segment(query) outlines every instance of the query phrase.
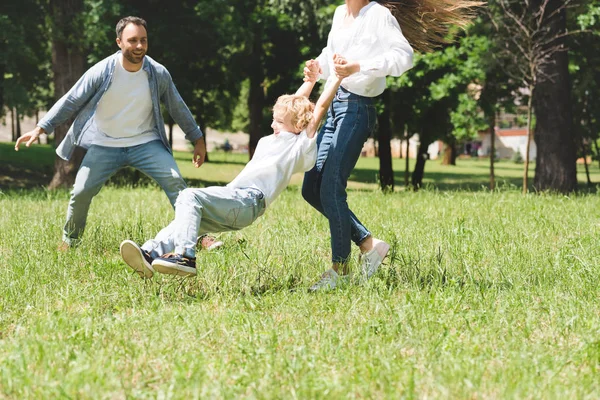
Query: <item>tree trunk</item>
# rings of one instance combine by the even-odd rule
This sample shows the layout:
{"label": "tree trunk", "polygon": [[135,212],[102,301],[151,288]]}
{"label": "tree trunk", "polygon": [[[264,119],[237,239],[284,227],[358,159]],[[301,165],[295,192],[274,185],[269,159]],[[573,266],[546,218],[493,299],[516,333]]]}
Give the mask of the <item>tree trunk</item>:
{"label": "tree trunk", "polygon": [[[49,6],[52,23],[52,65],[54,88],[54,96],[57,101],[71,88],[84,72],[85,58],[77,43],[70,39],[75,32],[83,32],[83,27],[77,25],[78,17],[83,9],[83,0],[51,0]],[[84,150],[78,147],[69,161],[63,160],[59,157],[55,157],[54,170],[54,175],[49,185],[50,189],[61,187],[69,187],[73,185],[76,174],[84,154]],[[63,140],[73,120],[70,120],[56,128],[54,132],[56,146]]]}
{"label": "tree trunk", "polygon": [[265,77],[262,65],[262,56],[263,52],[262,45],[262,29],[259,23],[255,23],[252,44],[252,55],[249,59],[250,63],[248,70],[249,80],[250,84],[248,101],[249,117],[249,157],[251,160],[259,140],[264,135],[263,126],[263,110],[265,102],[265,94],[263,86]]}
{"label": "tree trunk", "polygon": [[173,134],[174,120],[169,116],[167,124],[168,126],[169,132],[168,137],[170,148],[173,149]]}
{"label": "tree trunk", "polygon": [[410,144],[408,130],[405,130],[406,151],[405,158],[405,169],[404,180],[404,184],[408,189],[410,176],[409,166],[409,162],[410,156],[409,158]]}
{"label": "tree trunk", "polygon": [[600,150],[598,146],[597,140],[595,140],[593,141],[595,146],[596,152],[597,158],[598,156],[599,170],[600,168]]}
{"label": "tree trunk", "polygon": [[491,144],[490,149],[490,189],[491,191],[495,190],[495,151],[496,153],[495,146],[496,135],[495,128],[496,121],[495,112],[489,116],[488,122],[490,131]]}
{"label": "tree trunk", "polygon": [[449,138],[445,141],[443,160],[442,161],[442,165],[456,165],[457,152],[456,147],[456,141]]}
{"label": "tree trunk", "polygon": [[[0,64],[0,116],[1,118],[4,114],[4,84],[5,80],[4,77],[6,69],[6,68],[5,64]],[[3,54],[5,52],[5,48],[4,44],[0,44],[0,50]]]}
{"label": "tree trunk", "polygon": [[587,151],[587,147],[584,140],[582,140],[581,143],[581,147],[583,155],[583,159],[585,167],[586,176],[587,180],[587,184],[588,186],[592,186],[592,180],[591,182],[589,167],[587,161],[587,156],[588,152]]}
{"label": "tree trunk", "polygon": [[12,141],[15,142],[19,138],[16,136],[15,117],[15,111],[14,107],[10,107],[11,117],[11,133]]}
{"label": "tree trunk", "polygon": [[523,183],[522,192],[525,195],[528,191],[528,180],[529,166],[530,156],[529,158],[530,150],[530,145],[532,140],[533,134],[532,130],[533,98],[535,92],[535,88],[532,84],[529,88],[530,94],[528,101],[527,110],[527,138],[524,167]]}
{"label": "tree trunk", "polygon": [[384,107],[383,111],[379,117],[379,128],[378,135],[379,149],[378,153],[380,164],[379,174],[380,184],[382,191],[386,192],[394,190],[394,177],[392,164],[391,147],[390,140],[391,142],[390,101],[389,90],[383,93]]}
{"label": "tree trunk", "polygon": [[22,136],[21,125],[21,121],[20,123],[21,117],[18,107],[15,107],[15,115],[16,119],[15,123],[16,129],[16,137],[18,138]]}
{"label": "tree trunk", "polygon": [[421,142],[419,146],[416,159],[416,164],[412,176],[412,188],[416,191],[422,187],[422,183],[424,175],[424,169],[427,158],[427,153],[428,143]]}
{"label": "tree trunk", "polygon": [[[567,50],[552,53],[550,62],[546,64],[544,73],[554,78],[550,80],[546,80],[537,85],[534,97],[534,106],[536,118],[535,138],[537,149],[536,171],[534,185],[540,191],[548,190],[563,193],[573,192],[577,186],[575,133],[573,129]],[[566,33],[566,11],[562,10],[547,26],[557,36]],[[562,6],[563,0],[550,0],[550,12]],[[564,43],[564,38],[549,44],[553,45]]]}

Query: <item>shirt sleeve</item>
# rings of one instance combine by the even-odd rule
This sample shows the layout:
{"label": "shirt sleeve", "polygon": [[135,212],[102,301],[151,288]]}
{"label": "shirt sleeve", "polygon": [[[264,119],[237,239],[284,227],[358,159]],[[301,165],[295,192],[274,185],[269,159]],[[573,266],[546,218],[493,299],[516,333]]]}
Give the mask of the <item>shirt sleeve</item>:
{"label": "shirt sleeve", "polygon": [[102,74],[104,63],[98,63],[84,73],[84,74],[66,94],[58,100],[42,119],[38,122],[37,126],[43,129],[47,134],[51,134],[55,128],[68,120],[78,113],[93,96],[96,92],[103,81]]}
{"label": "shirt sleeve", "polygon": [[377,34],[378,40],[382,40],[385,44],[385,48],[390,49],[376,57],[360,61],[360,71],[365,74],[379,77],[392,76],[400,76],[413,66],[413,49],[403,35],[400,27],[397,21],[391,13],[386,13],[384,19],[379,27]]}
{"label": "shirt sleeve", "polygon": [[299,161],[296,167],[294,172],[304,172],[308,171],[313,168],[316,162],[317,155],[316,136],[312,138],[308,138],[305,131],[300,133],[299,142],[298,153],[298,159]]}

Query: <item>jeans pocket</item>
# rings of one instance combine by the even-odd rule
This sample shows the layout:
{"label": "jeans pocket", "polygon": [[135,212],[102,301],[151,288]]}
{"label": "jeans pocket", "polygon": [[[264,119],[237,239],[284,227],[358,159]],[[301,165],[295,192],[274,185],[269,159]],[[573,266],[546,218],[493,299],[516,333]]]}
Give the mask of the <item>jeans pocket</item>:
{"label": "jeans pocket", "polygon": [[336,100],[340,102],[348,102],[351,98],[352,94],[351,92],[339,89],[336,93]]}

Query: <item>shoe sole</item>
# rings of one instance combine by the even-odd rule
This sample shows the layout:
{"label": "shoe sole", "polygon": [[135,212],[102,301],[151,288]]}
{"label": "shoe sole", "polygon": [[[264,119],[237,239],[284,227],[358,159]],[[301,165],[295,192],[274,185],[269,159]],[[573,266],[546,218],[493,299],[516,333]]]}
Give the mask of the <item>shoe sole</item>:
{"label": "shoe sole", "polygon": [[194,276],[197,274],[196,269],[179,265],[174,263],[170,263],[157,259],[153,262],[152,266],[154,270],[163,274],[175,275],[180,276]]}
{"label": "shoe sole", "polygon": [[212,245],[205,248],[208,251],[214,250],[222,247],[225,244],[221,241],[218,241],[212,244]]}
{"label": "shoe sole", "polygon": [[147,262],[142,253],[139,247],[134,242],[129,240],[126,240],[121,243],[120,248],[120,253],[125,263],[131,268],[142,278],[146,279],[150,278],[154,275],[154,271],[151,265]]}
{"label": "shoe sole", "polygon": [[[391,246],[387,243],[382,241],[382,242],[377,243],[374,247],[377,251],[381,246],[383,249],[383,257],[381,257],[381,261],[376,264],[370,273],[362,273],[361,276],[362,283],[366,282],[369,279],[374,275],[376,274],[379,268],[387,256],[389,252]],[[379,250],[378,253],[380,254]]]}
{"label": "shoe sole", "polygon": [[[378,270],[381,265],[387,256],[389,252],[390,248],[389,244],[385,242],[380,242],[374,246],[377,250],[379,246],[383,247],[383,257],[382,255],[381,260],[378,264],[373,270],[369,277],[368,278],[372,277]],[[381,254],[379,251],[377,252]]]}

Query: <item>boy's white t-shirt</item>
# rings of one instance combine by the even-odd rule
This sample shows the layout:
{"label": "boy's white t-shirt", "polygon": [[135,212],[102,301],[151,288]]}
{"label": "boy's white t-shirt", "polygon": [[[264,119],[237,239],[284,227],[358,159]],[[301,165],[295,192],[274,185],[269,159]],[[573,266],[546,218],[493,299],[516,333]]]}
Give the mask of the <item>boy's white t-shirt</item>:
{"label": "boy's white t-shirt", "polygon": [[130,72],[124,69],[121,56],[116,64],[110,87],[104,94],[98,104],[94,118],[96,123],[97,131],[92,144],[110,147],[128,147],[143,144],[160,138],[155,128],[151,96],[147,72],[143,68],[135,72]]}
{"label": "boy's white t-shirt", "polygon": [[260,139],[252,159],[234,180],[226,186],[236,188],[252,187],[261,191],[265,196],[265,204],[267,208],[287,186],[293,174],[310,170],[316,163],[317,150],[315,137],[309,139],[304,130],[298,134],[282,131],[277,134],[273,134]]}

